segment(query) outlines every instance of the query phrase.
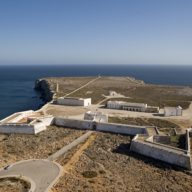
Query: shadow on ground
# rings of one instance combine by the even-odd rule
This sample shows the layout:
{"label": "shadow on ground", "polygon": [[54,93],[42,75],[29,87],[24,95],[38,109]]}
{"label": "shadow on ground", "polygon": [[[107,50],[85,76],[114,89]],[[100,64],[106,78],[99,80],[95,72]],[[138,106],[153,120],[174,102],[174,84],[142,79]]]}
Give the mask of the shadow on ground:
{"label": "shadow on ground", "polygon": [[[151,166],[153,166],[159,168],[163,170],[168,170],[172,169],[176,171],[180,171],[189,172],[184,169],[180,167],[172,165],[168,163],[165,163],[159,160],[154,159],[149,157],[138,154],[134,152],[130,151],[130,145],[131,145],[130,143],[126,144],[125,143],[121,143],[116,149],[112,150],[113,153],[116,153],[124,155],[135,158],[136,159],[150,165]],[[131,157],[130,160],[131,162]]]}

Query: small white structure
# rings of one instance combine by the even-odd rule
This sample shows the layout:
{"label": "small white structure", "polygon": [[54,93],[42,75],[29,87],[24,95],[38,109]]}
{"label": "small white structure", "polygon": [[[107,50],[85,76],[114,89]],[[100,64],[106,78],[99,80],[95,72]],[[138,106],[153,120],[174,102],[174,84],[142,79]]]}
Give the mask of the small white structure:
{"label": "small white structure", "polygon": [[109,96],[114,96],[119,95],[114,91],[109,91]]}
{"label": "small white structure", "polygon": [[89,111],[85,113],[84,116],[84,120],[89,120],[97,122],[108,123],[108,115],[104,114],[101,112],[93,112]]}
{"label": "small white structure", "polygon": [[61,105],[76,106],[86,106],[84,107],[89,106],[91,105],[91,98],[82,98],[66,97],[61,97],[57,99],[57,104]]}
{"label": "small white structure", "polygon": [[178,106],[179,107],[164,107],[164,116],[168,117],[169,116],[182,116],[182,107]]}
{"label": "small white structure", "polygon": [[147,104],[139,103],[132,103],[120,101],[108,101],[107,104],[107,108],[112,109],[118,109],[132,111],[145,112],[147,108]]}
{"label": "small white structure", "polygon": [[46,130],[46,126],[52,125],[51,124],[53,120],[53,116],[46,116],[36,115],[34,111],[23,111],[25,112],[21,112],[15,113],[4,119],[0,121],[0,133],[9,134],[15,133],[16,134],[36,134],[44,130]]}
{"label": "small white structure", "polygon": [[115,91],[109,91],[109,96],[107,97],[124,97],[124,95],[120,94]]}

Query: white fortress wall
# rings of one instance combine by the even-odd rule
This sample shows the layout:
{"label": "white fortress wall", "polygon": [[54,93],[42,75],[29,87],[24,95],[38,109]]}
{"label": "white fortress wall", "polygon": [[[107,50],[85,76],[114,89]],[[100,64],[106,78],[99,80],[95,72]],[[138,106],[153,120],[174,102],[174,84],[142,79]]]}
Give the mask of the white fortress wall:
{"label": "white fortress wall", "polygon": [[175,165],[185,168],[192,170],[191,169],[191,160],[190,155],[187,154],[187,151],[171,147],[156,143],[151,143],[146,141],[138,140],[138,134],[132,141],[130,150],[143,155],[146,156],[150,157]]}
{"label": "white fortress wall", "polygon": [[100,116],[95,118],[96,121],[103,123],[107,123],[108,121],[108,116],[106,115],[102,115]]}
{"label": "white fortress wall", "polygon": [[28,110],[30,111],[25,111],[17,113],[19,114],[17,117],[10,121],[10,123],[16,123],[22,119],[28,116],[29,115],[30,115],[35,111],[32,110]]}
{"label": "white fortress wall", "polygon": [[46,130],[46,125],[42,122],[38,122],[36,121],[30,124],[6,124],[0,125],[0,133],[11,134],[15,133],[18,134],[36,134],[44,130]]}
{"label": "white fortress wall", "polygon": [[131,135],[142,134],[146,134],[146,129],[145,127],[130,125],[119,124],[107,123],[97,123],[97,130],[107,132],[117,133]]}
{"label": "white fortress wall", "polygon": [[58,126],[73,128],[82,129],[92,129],[92,121],[84,120],[68,119],[67,118],[55,117],[54,120],[54,124]]}
{"label": "white fortress wall", "polygon": [[33,134],[35,133],[34,128],[34,126],[33,125],[21,124],[17,125],[19,124],[3,124],[5,125],[0,125],[0,133],[10,134],[14,133],[23,134]]}
{"label": "white fortress wall", "polygon": [[5,118],[0,121],[0,124],[8,122],[11,118],[12,119],[16,118],[19,114],[17,113],[15,113]]}
{"label": "white fortress wall", "polygon": [[68,119],[59,117],[56,117],[54,120],[54,124],[58,126],[74,128],[81,129],[93,129],[95,125],[96,130],[99,131],[109,132],[123,134],[132,135],[141,134],[145,134],[147,133],[145,127],[137,126],[126,125],[120,124],[104,123],[91,121],[85,120]]}
{"label": "white fortress wall", "polygon": [[34,129],[33,127],[34,131],[34,134],[36,134],[47,129],[45,124],[42,122],[37,122],[39,123],[34,124]]}
{"label": "white fortress wall", "polygon": [[27,110],[29,111],[18,112],[11,115],[1,120],[0,123],[6,123],[4,122],[14,123],[18,122],[18,121],[27,116],[32,114],[34,111],[32,110]]}
{"label": "white fortress wall", "polygon": [[46,117],[38,118],[38,119],[43,122],[45,126],[48,126],[52,125],[53,121],[54,121],[54,117],[52,116],[44,116]]}

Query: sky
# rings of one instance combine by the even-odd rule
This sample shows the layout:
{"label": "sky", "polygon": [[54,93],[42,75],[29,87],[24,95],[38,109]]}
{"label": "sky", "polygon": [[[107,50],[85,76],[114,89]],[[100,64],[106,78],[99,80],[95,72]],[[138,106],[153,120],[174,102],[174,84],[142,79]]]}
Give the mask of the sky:
{"label": "sky", "polygon": [[0,65],[17,64],[119,64],[192,64],[192,0],[0,0]]}

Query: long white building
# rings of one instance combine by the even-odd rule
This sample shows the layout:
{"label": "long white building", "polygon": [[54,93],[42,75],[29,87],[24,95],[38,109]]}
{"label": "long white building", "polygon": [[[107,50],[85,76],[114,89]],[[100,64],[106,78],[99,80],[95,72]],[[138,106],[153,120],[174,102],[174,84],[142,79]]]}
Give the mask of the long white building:
{"label": "long white building", "polygon": [[107,104],[107,108],[112,109],[118,109],[132,111],[145,112],[147,109],[147,104],[141,103],[134,103],[119,101],[108,101]]}
{"label": "long white building", "polygon": [[57,104],[61,105],[76,106],[90,106],[91,104],[91,98],[83,98],[67,97],[61,97],[57,99]]}

